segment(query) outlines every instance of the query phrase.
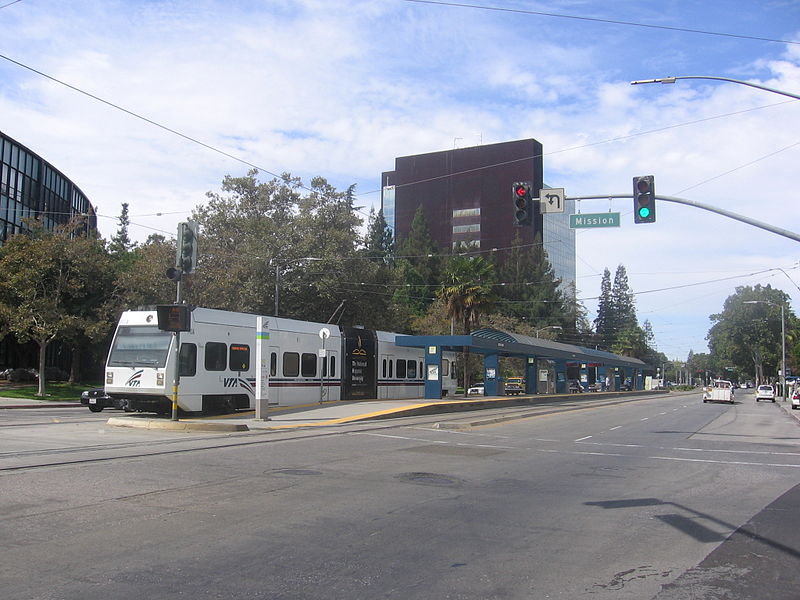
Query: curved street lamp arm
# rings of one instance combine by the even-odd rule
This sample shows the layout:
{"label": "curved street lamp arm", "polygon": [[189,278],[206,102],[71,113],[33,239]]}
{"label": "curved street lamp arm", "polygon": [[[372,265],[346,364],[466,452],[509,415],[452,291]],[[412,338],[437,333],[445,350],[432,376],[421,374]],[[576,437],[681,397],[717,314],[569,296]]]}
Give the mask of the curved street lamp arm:
{"label": "curved street lamp arm", "polygon": [[631,85],[655,83],[669,84],[681,79],[700,79],[724,81],[744,85],[766,91],[786,96],[795,99],[800,100],[800,95],[780,90],[742,80],[717,76],[671,76],[662,78],[632,81]]}

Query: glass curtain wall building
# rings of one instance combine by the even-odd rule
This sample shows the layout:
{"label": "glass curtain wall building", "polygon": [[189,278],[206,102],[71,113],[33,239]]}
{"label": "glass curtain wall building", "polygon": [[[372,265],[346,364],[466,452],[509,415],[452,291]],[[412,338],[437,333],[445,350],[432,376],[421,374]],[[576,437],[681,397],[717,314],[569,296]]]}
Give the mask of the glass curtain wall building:
{"label": "glass curtain wall building", "polygon": [[52,165],[18,142],[0,132],[0,245],[12,235],[25,231],[24,218],[40,218],[48,229],[52,230],[60,224],[66,224],[76,217],[83,217],[86,231],[96,230],[96,216],[93,208],[86,196],[77,186]]}

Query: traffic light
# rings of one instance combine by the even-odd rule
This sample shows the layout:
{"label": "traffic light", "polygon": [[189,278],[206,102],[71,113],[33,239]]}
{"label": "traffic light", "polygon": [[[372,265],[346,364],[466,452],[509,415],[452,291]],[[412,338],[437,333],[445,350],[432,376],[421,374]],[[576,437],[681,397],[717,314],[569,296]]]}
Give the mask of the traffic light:
{"label": "traffic light", "polygon": [[656,221],[655,193],[654,186],[654,175],[633,177],[634,215],[634,221],[636,224],[641,223],[652,223]]}
{"label": "traffic light", "polygon": [[533,204],[530,190],[531,186],[530,182],[515,182],[512,187],[512,199],[514,206],[514,219],[516,225],[528,225],[532,223],[532,214]]}
{"label": "traffic light", "polygon": [[179,223],[178,237],[177,260],[176,268],[184,274],[193,272],[197,263],[197,223],[191,221]]}

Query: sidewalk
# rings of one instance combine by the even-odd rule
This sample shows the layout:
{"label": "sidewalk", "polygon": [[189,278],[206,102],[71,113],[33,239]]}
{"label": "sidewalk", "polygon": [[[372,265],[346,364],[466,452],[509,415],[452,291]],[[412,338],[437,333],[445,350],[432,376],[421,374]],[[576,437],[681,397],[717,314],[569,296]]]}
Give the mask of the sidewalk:
{"label": "sidewalk", "polygon": [[596,400],[623,397],[630,393],[609,392],[587,394],[577,397],[572,394],[550,395],[481,397],[434,400],[415,399],[399,400],[335,401],[322,404],[316,403],[291,407],[274,407],[267,410],[268,420],[260,421],[255,419],[255,413],[251,411],[227,415],[199,417],[186,417],[173,422],[168,418],[156,418],[144,415],[126,415],[109,419],[109,425],[184,431],[210,431],[227,432],[261,430],[277,431],[290,429],[333,426],[363,421],[510,407],[535,407],[554,400]]}
{"label": "sidewalk", "polygon": [[44,408],[82,407],[79,401],[74,402],[54,401],[43,399],[30,399],[12,398],[0,397],[0,409]]}

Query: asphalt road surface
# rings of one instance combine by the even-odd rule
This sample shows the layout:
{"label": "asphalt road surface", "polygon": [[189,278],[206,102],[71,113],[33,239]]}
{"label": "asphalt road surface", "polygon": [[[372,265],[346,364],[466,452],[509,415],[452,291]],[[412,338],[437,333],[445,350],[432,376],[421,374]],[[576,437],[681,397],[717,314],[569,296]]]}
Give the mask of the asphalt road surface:
{"label": "asphalt road surface", "polygon": [[800,425],[777,404],[753,402],[753,395],[739,393],[736,405],[703,404],[699,394],[660,396],[623,404],[588,404],[576,410],[546,414],[518,411],[528,417],[487,426],[458,428],[478,413],[384,421],[313,432],[218,434],[187,434],[110,428],[104,424],[109,414],[94,415],[78,410],[5,411],[0,417],[0,593],[4,599],[216,598],[227,599],[597,599],[798,599],[800,590]]}

